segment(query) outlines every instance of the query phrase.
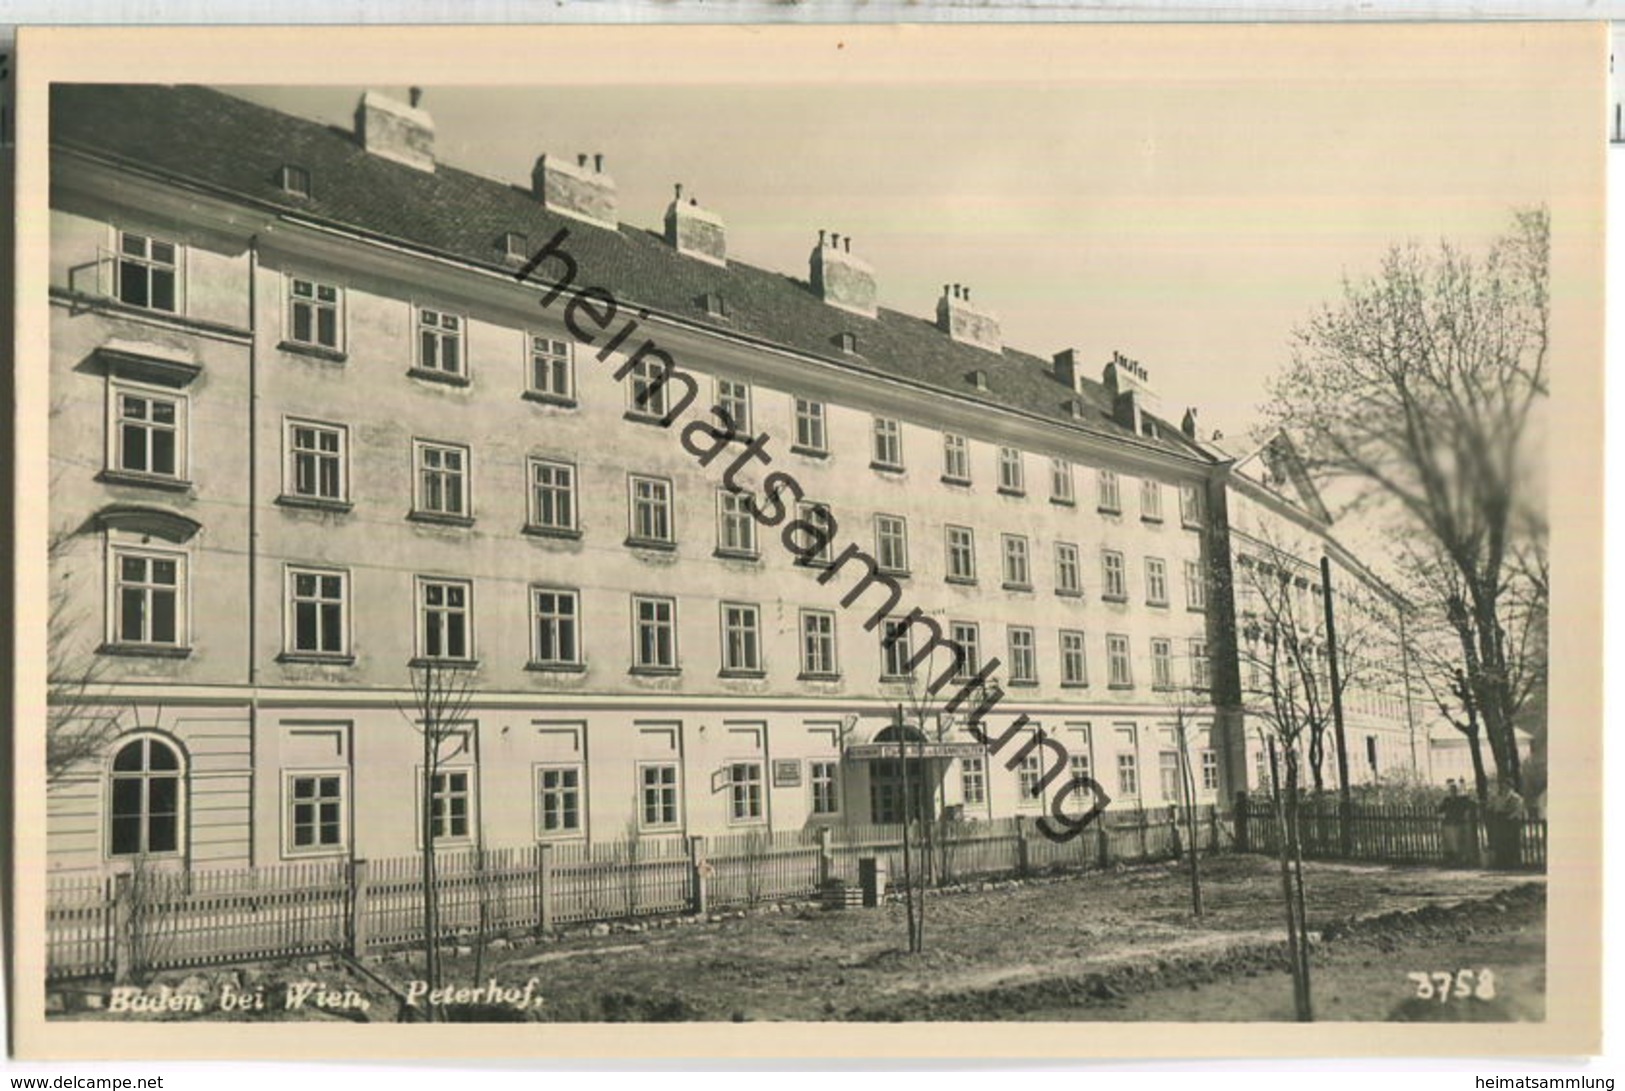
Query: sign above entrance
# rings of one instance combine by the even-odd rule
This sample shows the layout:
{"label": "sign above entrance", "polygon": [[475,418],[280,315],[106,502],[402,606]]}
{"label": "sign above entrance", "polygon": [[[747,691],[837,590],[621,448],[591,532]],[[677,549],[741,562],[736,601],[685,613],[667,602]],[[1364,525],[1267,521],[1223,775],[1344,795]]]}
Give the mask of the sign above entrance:
{"label": "sign above entrance", "polygon": [[846,748],[845,757],[852,761],[895,760],[900,757],[949,759],[985,757],[986,749],[982,744],[973,742],[953,743],[942,742],[932,743],[906,742],[900,745],[895,742],[850,745]]}

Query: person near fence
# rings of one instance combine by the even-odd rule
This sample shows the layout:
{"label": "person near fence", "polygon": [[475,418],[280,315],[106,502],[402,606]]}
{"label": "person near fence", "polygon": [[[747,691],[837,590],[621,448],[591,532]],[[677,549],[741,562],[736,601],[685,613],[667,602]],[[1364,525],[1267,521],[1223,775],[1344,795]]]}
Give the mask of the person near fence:
{"label": "person near fence", "polygon": [[1447,793],[1437,809],[1441,817],[1445,863],[1458,866],[1473,866],[1476,862],[1476,807],[1471,797],[1462,793],[1460,783],[1452,778],[1447,783]]}
{"label": "person near fence", "polygon": [[1486,830],[1493,866],[1500,868],[1513,868],[1519,866],[1521,854],[1520,841],[1521,827],[1527,816],[1527,810],[1521,795],[1509,785],[1498,784],[1492,791],[1486,807]]}

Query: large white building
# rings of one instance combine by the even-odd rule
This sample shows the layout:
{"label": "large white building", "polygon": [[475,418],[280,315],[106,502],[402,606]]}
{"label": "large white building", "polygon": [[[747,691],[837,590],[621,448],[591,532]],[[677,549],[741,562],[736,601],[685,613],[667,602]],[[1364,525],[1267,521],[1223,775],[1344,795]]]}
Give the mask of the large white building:
{"label": "large white building", "polygon": [[[1126,357],[1033,356],[1004,345],[996,316],[961,286],[947,285],[931,319],[878,306],[880,273],[838,236],[812,233],[806,279],[730,261],[723,217],[677,196],[657,232],[626,224],[602,161],[542,155],[525,190],[438,163],[429,114],[369,91],[348,133],[196,87],[56,85],[52,92],[50,463],[55,676],[59,721],[108,725],[106,744],[50,784],[48,843],[53,868],[100,868],[143,856],[207,867],[413,853],[428,826],[439,844],[496,846],[895,821],[910,809],[979,818],[1051,811],[1069,775],[1093,776],[1121,809],[1177,799],[1176,715],[1194,725],[1192,760],[1206,801],[1247,785],[1260,749],[1241,700],[1229,513],[1233,496],[1287,512],[1268,487],[1235,477],[1231,460],[1163,416],[1146,370]],[[412,684],[429,668],[470,687],[424,820],[417,786],[424,760]],[[1360,742],[1378,776],[1411,744],[1408,704],[1387,700],[1362,713]],[[977,678],[1002,692],[979,743],[950,698]],[[899,705],[930,744],[907,772],[890,754]],[[1317,524],[1313,538],[1352,583],[1367,575]],[[690,427],[715,405],[738,425],[731,443]],[[923,701],[930,679],[960,675]]]}

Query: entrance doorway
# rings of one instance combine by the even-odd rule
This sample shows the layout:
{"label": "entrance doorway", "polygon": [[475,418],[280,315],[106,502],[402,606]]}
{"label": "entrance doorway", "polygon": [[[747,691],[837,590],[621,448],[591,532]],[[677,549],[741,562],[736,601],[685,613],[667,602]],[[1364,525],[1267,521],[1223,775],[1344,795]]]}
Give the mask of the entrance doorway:
{"label": "entrance doorway", "polygon": [[[869,769],[871,821],[881,824],[928,821],[934,818],[937,787],[945,763],[931,758],[904,757],[871,759]],[[916,727],[892,725],[877,733],[873,741],[877,744],[891,744],[891,749],[906,752],[912,747],[925,742],[925,737]]]}

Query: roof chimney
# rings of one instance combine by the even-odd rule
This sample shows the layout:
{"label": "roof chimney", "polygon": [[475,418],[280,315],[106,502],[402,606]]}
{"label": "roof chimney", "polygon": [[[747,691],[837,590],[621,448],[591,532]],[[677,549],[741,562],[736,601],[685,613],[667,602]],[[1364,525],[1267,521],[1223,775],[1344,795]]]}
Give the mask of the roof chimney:
{"label": "roof chimney", "polygon": [[1181,425],[1181,429],[1185,436],[1193,440],[1198,439],[1197,409],[1193,407],[1188,407],[1185,413]]}
{"label": "roof chimney", "polygon": [[1083,369],[1078,351],[1072,347],[1056,353],[1053,357],[1054,377],[1074,392],[1081,392],[1083,385]]}
{"label": "roof chimney", "polygon": [[612,229],[618,228],[617,214],[618,192],[613,178],[603,171],[603,155],[591,157],[582,152],[573,165],[568,159],[544,154],[537,160],[532,172],[532,192],[548,210],[583,221]]}
{"label": "roof chimney", "polygon": [[433,121],[427,112],[416,107],[422,92],[413,87],[411,106],[390,98],[376,91],[368,90],[362,95],[355,112],[355,137],[366,152],[427,172],[435,171]]}
{"label": "roof chimney", "polygon": [[842,249],[839,234],[820,232],[819,243],[810,254],[810,280],[813,291],[825,302],[838,308],[874,318],[877,313],[876,290],[873,270],[868,264],[850,254],[850,236]]}
{"label": "roof chimney", "polygon": [[678,252],[718,265],[726,265],[726,246],[723,220],[719,215],[701,207],[691,197],[686,203],[683,199],[683,188],[680,183],[675,186],[674,197],[665,214],[665,238]]}
{"label": "roof chimney", "polygon": [[1150,384],[1148,371],[1139,363],[1114,350],[1112,359],[1104,368],[1103,379],[1108,392],[1113,397],[1113,417],[1121,425],[1137,434],[1145,432],[1145,414],[1158,412],[1160,401]]}
{"label": "roof chimney", "polygon": [[956,341],[997,353],[1002,352],[1003,347],[999,322],[991,313],[971,304],[969,287],[954,283],[951,292],[946,290],[937,305],[937,326]]}

